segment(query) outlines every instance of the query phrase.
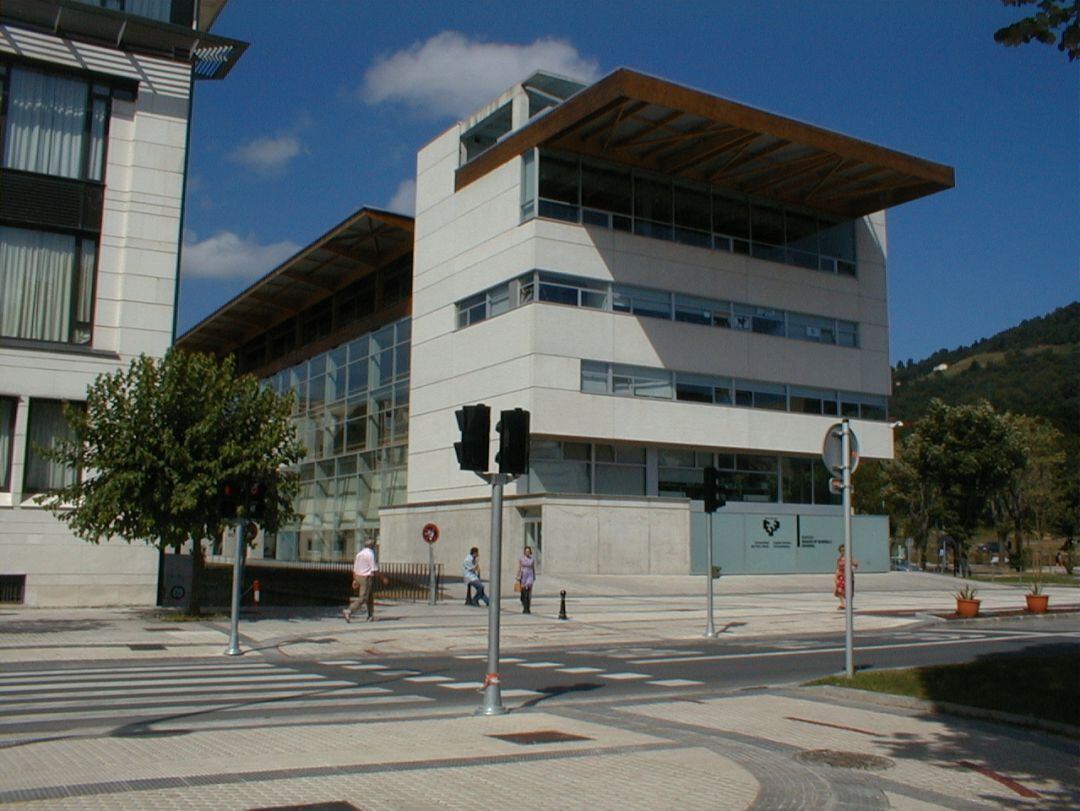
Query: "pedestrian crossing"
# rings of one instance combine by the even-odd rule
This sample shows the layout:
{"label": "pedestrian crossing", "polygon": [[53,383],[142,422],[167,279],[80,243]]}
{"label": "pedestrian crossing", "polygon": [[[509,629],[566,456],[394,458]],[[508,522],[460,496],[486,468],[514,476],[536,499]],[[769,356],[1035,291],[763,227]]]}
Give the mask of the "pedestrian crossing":
{"label": "pedestrian crossing", "polygon": [[389,669],[373,671],[356,661],[357,673],[327,675],[256,660],[203,662],[176,664],[118,663],[114,666],[15,670],[0,674],[0,739],[22,735],[35,730],[121,727],[154,720],[169,721],[197,716],[208,722],[244,717],[253,719],[278,714],[296,715],[354,711],[383,705],[429,703],[436,700],[430,696],[370,682],[369,672],[392,673]]}
{"label": "pedestrian crossing", "polygon": [[[264,720],[270,717],[353,712],[393,705],[429,704],[451,696],[483,691],[485,683],[474,679],[487,657],[482,654],[462,654],[454,659],[476,664],[468,668],[474,678],[455,677],[453,666],[432,672],[354,658],[338,658],[286,664],[257,659],[152,663],[119,661],[114,665],[37,668],[0,673],[0,741],[39,730],[112,728],[151,723],[180,723],[196,715],[203,723],[225,722],[241,717]],[[703,686],[703,682],[690,679],[664,678],[645,672],[570,663],[543,658],[508,657],[500,660],[503,698],[527,700],[550,695],[561,679],[588,677],[607,684],[640,684],[661,689],[679,689]],[[532,689],[540,681],[544,688]]]}

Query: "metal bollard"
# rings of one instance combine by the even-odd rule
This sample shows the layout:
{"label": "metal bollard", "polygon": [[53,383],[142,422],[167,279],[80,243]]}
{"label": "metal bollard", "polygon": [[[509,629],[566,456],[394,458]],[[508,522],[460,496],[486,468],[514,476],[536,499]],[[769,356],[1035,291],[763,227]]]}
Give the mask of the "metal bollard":
{"label": "metal bollard", "polygon": [[568,619],[566,611],[566,593],[565,589],[560,591],[561,598],[560,609],[558,619],[562,620],[566,620]]}

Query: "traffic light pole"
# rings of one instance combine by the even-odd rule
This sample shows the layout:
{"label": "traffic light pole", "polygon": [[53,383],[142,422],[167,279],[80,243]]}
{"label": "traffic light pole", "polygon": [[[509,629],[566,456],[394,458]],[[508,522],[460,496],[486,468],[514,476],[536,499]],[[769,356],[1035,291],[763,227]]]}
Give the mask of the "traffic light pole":
{"label": "traffic light pole", "polygon": [[242,587],[244,548],[244,519],[235,521],[236,535],[236,541],[233,576],[230,633],[230,640],[228,649],[224,653],[228,655],[241,655],[238,638],[238,629],[240,602]]}
{"label": "traffic light pole", "polygon": [[707,589],[707,626],[704,634],[705,638],[713,638],[717,636],[714,625],[713,547],[713,523],[714,513],[709,511],[707,525],[707,563],[706,567]]}
{"label": "traffic light pole", "polygon": [[489,575],[490,581],[490,599],[488,623],[488,639],[487,668],[483,686],[483,702],[476,715],[500,715],[508,712],[501,702],[501,694],[499,670],[501,591],[502,502],[504,485],[515,478],[513,474],[493,473],[487,476],[492,486],[491,513],[491,550]]}
{"label": "traffic light pole", "polygon": [[853,649],[853,610],[852,599],[853,595],[851,517],[851,431],[849,421],[845,419],[842,423],[841,445],[843,524],[843,531],[845,554],[844,566],[845,574],[845,668],[847,677],[852,678],[854,674]]}

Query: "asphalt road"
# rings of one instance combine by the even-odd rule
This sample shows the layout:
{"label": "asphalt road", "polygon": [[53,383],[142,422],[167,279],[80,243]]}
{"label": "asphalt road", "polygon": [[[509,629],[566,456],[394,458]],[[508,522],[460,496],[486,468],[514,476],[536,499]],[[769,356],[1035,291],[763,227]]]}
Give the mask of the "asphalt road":
{"label": "asphalt road", "polygon": [[[384,717],[414,713],[460,712],[463,706],[481,704],[480,688],[486,671],[486,656],[307,658],[247,655],[239,657],[12,665],[0,676],[0,747],[59,737],[101,734],[128,736],[182,735],[195,728],[256,726]],[[550,706],[571,702],[693,698],[752,689],[770,689],[843,671],[844,635],[824,634],[788,639],[734,640],[702,638],[698,643],[655,646],[632,645],[509,653],[500,660],[502,701],[507,708]],[[1080,634],[1072,617],[1002,621],[901,630],[856,636],[855,662],[858,669],[956,663],[986,656],[1043,649],[1080,651]]]}

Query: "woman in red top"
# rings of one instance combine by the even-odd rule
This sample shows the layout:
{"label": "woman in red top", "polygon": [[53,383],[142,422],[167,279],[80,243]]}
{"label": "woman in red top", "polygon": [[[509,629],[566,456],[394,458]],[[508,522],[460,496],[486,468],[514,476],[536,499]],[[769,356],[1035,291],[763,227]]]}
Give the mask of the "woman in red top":
{"label": "woman in red top", "polygon": [[[838,549],[838,555],[834,579],[835,583],[834,591],[834,595],[839,599],[840,603],[837,610],[844,610],[846,606],[845,578],[845,545],[840,545]],[[852,600],[854,596],[854,570],[858,567],[858,562],[852,558],[851,564],[852,572]]]}

